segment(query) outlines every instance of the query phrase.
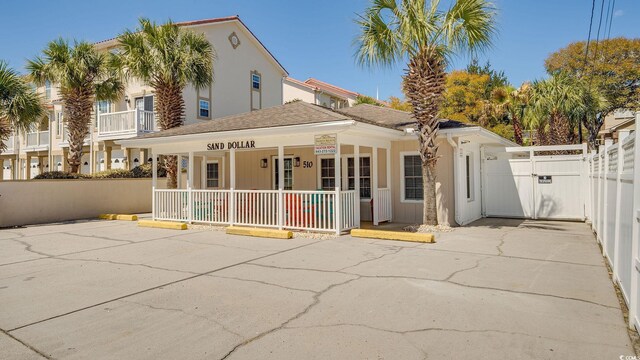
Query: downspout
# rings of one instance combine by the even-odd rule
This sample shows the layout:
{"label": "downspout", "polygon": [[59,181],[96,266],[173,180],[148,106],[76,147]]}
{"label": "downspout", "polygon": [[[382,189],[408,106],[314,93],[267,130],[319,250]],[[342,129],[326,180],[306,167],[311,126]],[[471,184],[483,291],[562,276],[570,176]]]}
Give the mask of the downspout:
{"label": "downspout", "polygon": [[459,189],[459,153],[458,155],[459,148],[458,143],[454,141],[452,135],[447,133],[447,139],[448,143],[452,146],[453,150],[453,156],[454,178],[453,182],[454,186],[454,209],[455,207],[454,216],[455,222],[460,226],[464,225],[461,219],[461,213]]}

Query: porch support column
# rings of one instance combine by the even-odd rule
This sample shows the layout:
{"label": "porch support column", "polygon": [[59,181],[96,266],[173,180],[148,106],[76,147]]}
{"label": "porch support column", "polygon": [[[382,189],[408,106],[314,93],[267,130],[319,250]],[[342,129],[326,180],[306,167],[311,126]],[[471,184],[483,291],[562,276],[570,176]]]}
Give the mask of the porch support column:
{"label": "porch support column", "polygon": [[125,155],[127,159],[127,168],[125,169],[132,170],[133,168],[133,156],[132,158],[133,153],[131,148],[127,148],[123,151],[125,151]]}
{"label": "porch support column", "polygon": [[0,180],[4,180],[4,172],[5,164],[4,166],[5,161],[4,159],[0,159],[0,164],[2,169],[0,169]]}
{"label": "porch support column", "polygon": [[284,186],[284,146],[279,144],[278,149],[278,227],[281,231],[283,229],[284,221],[284,196],[283,192]]}
{"label": "porch support column", "polygon": [[355,201],[355,223],[357,227],[360,227],[360,165],[359,167],[360,161],[360,145],[353,145],[354,163],[354,179]]}
{"label": "porch support column", "polygon": [[31,178],[31,156],[27,154],[25,162],[26,162],[25,170],[25,180],[30,180]]}
{"label": "porch support column", "polygon": [[372,145],[371,170],[371,191],[373,211],[373,225],[375,226],[379,225],[379,214],[378,210],[379,208],[378,203],[379,199],[378,194],[378,148]]}
{"label": "porch support column", "polygon": [[112,148],[108,146],[105,145],[105,157],[104,161],[105,165],[105,170],[109,170],[111,169],[112,155]]}
{"label": "porch support column", "polygon": [[229,152],[230,156],[230,191],[228,203],[229,205],[229,222],[231,226],[234,224],[235,220],[236,197],[234,193],[234,189],[236,188],[236,168],[235,149],[231,148]]}
{"label": "porch support column", "polygon": [[336,134],[336,151],[334,155],[334,165],[335,197],[334,220],[336,232],[338,236],[341,234],[342,226],[341,205],[341,195],[340,191],[341,187],[341,145],[338,137]]}
{"label": "porch support column", "polygon": [[15,159],[10,159],[10,173],[11,175],[10,180],[17,180],[17,164]]}
{"label": "porch support column", "polygon": [[188,202],[188,216],[187,218],[189,223],[192,223],[193,217],[193,196],[192,192],[193,186],[194,164],[194,153],[189,151],[188,168],[187,180]]}
{"label": "porch support column", "polygon": [[180,189],[182,188],[182,155],[180,154],[177,155],[177,188]]}
{"label": "porch support column", "polygon": [[[386,147],[386,163],[385,161],[386,168],[386,188],[388,189],[390,196],[392,195],[391,176],[391,162],[390,158],[391,156],[391,152],[390,147]],[[389,220],[387,221],[391,222],[393,218],[393,214],[392,210],[393,206],[391,202],[388,209],[389,213]],[[390,201],[393,198],[391,197],[390,197]]]}
{"label": "porch support column", "polygon": [[68,150],[64,150],[63,148],[62,162],[61,160],[62,166],[62,167],[61,171],[66,172],[69,170],[68,167],[68,160],[67,162],[68,156]]}
{"label": "porch support column", "polygon": [[152,220],[156,220],[156,208],[155,203],[156,195],[155,191],[157,186],[157,154],[151,153],[152,161]]}

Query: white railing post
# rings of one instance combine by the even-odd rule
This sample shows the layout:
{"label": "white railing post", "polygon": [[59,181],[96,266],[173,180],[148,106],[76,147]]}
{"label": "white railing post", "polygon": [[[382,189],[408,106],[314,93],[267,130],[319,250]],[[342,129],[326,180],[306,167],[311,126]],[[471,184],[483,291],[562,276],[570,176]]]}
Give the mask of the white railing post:
{"label": "white railing post", "polygon": [[375,226],[379,225],[379,204],[378,181],[378,150],[376,146],[372,146],[371,169],[371,194],[373,202],[372,207],[373,205],[373,225]]}
{"label": "white railing post", "polygon": [[139,134],[139,119],[140,109],[136,109],[134,112],[134,125],[135,133],[138,134]]}
{"label": "white railing post", "polygon": [[189,152],[188,168],[187,175],[188,176],[187,183],[187,193],[188,205],[187,207],[188,211],[188,215],[187,217],[188,223],[192,223],[193,217],[193,195],[192,191],[193,187],[194,162],[194,152]]}
{"label": "white railing post", "polygon": [[608,199],[611,194],[608,194],[607,177],[609,166],[609,160],[608,151],[612,143],[612,139],[606,139],[602,150],[603,156],[603,160],[602,175],[601,182],[604,184],[601,188],[603,192],[602,198],[603,204],[603,212],[601,215],[601,237],[603,245],[602,250],[603,255],[606,255],[606,251],[609,240],[607,236],[607,221],[609,209],[608,205]]}
{"label": "white railing post", "polygon": [[393,205],[391,202],[391,188],[392,190],[391,181],[391,150],[389,144],[386,149],[386,163],[385,161],[386,169],[386,188],[389,189],[389,210],[388,208],[389,214],[388,218],[389,217],[388,221],[391,222],[393,218]]}
{"label": "white railing post", "polygon": [[354,205],[355,209],[355,216],[357,227],[360,227],[360,184],[360,175],[361,177],[360,170],[360,145],[354,145],[354,188],[356,195],[356,201]]}
{"label": "white railing post", "polygon": [[334,163],[335,199],[334,211],[335,219],[335,230],[338,237],[341,233],[342,227],[342,211],[341,207],[342,203],[341,194],[340,189],[341,191],[341,152],[340,143],[336,135],[336,151],[334,155]]}
{"label": "white railing post", "polygon": [[230,155],[230,188],[228,205],[229,209],[228,208],[229,214],[228,213],[229,220],[229,224],[231,227],[235,223],[236,205],[236,197],[234,192],[236,185],[236,166],[235,153],[235,149],[231,148],[229,153]]}
{"label": "white railing post", "polygon": [[638,320],[638,307],[640,304],[638,297],[638,283],[640,279],[639,273],[640,269],[640,263],[638,257],[640,246],[639,239],[640,241],[640,185],[640,155],[640,112],[636,112],[635,117],[635,130],[632,136],[635,136],[634,153],[633,178],[633,188],[632,227],[632,237],[631,276],[631,290],[629,296],[630,300],[629,313],[629,327],[638,329],[639,325]]}
{"label": "white railing post", "polygon": [[620,228],[621,218],[623,215],[621,211],[621,202],[622,184],[621,177],[624,166],[624,149],[622,146],[623,141],[629,133],[624,134],[620,131],[619,134],[617,146],[618,152],[617,151],[616,182],[615,207],[617,212],[614,221],[614,245],[613,249],[614,259],[612,268],[614,281],[620,281],[620,266],[621,260],[618,254],[618,248],[620,245]]}
{"label": "white railing post", "polygon": [[152,152],[151,151],[152,163],[152,220],[155,220],[157,216],[156,207],[156,198],[157,176],[157,157],[158,155]]}
{"label": "white railing post", "polygon": [[284,197],[283,193],[284,183],[284,146],[279,144],[278,149],[278,227],[281,231],[284,226]]}

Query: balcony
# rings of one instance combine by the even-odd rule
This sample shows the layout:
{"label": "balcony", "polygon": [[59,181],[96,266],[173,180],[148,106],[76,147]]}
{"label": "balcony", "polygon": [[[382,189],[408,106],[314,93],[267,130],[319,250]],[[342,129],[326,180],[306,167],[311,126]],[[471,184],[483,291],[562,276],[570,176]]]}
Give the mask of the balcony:
{"label": "balcony", "polygon": [[34,132],[27,133],[25,137],[26,141],[25,146],[25,150],[30,151],[47,150],[49,146],[49,131],[38,131]]}
{"label": "balcony", "polygon": [[[67,147],[69,146],[69,142],[68,127],[66,123],[64,123],[63,131],[62,136],[62,140],[59,144],[59,146],[63,147]],[[83,145],[89,145],[91,140],[91,135],[90,133],[85,136],[84,140]]]}
{"label": "balcony", "polygon": [[3,141],[5,146],[5,150],[1,154],[6,155],[16,154],[18,150],[17,137],[13,135],[11,135],[8,139]]}
{"label": "balcony", "polygon": [[129,138],[155,131],[155,116],[153,111],[147,111],[140,109],[100,114],[98,118],[98,139],[103,140]]}

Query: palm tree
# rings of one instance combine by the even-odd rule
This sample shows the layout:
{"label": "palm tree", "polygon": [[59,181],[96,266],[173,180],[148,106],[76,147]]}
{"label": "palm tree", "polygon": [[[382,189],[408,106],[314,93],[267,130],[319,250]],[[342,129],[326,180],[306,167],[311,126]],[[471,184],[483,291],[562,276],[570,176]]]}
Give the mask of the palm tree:
{"label": "palm tree", "polygon": [[6,148],[5,142],[13,132],[18,131],[26,132],[44,116],[44,111],[41,100],[34,90],[32,90],[23,77],[22,77],[14,70],[8,67],[6,62],[0,60],[0,155]]}
{"label": "palm tree", "polygon": [[403,78],[403,89],[413,109],[413,116],[416,120],[419,139],[419,151],[421,156],[424,197],[423,212],[423,224],[430,225],[437,225],[436,198],[436,176],[437,148],[436,139],[439,127],[438,115],[445,87],[445,71],[449,56],[453,54],[466,53],[472,54],[491,45],[491,40],[495,32],[495,7],[487,0],[457,0],[445,11],[440,10],[439,0],[385,0],[372,0],[371,4],[356,21],[361,32],[356,41],[357,50],[356,55],[357,61],[362,65],[370,67],[384,67],[408,60],[408,67]]}
{"label": "palm tree", "polygon": [[[157,100],[155,103],[159,127],[164,130],[182,126],[184,122],[185,103],[183,97],[183,90],[189,84],[198,89],[203,89],[213,84],[213,63],[215,55],[213,47],[203,34],[197,34],[181,27],[170,21],[162,25],[157,25],[149,20],[142,17],[139,21],[139,28],[135,31],[128,30],[119,36],[120,49],[119,54],[120,64],[127,75],[139,79],[154,89]],[[177,188],[177,156],[166,156],[164,159],[167,172],[167,187],[172,188]]]}
{"label": "palm tree", "polygon": [[575,114],[583,112],[584,106],[582,88],[571,78],[564,73],[553,74],[549,79],[535,81],[532,88],[532,120],[541,123],[548,122],[548,134],[547,143],[550,145],[557,145],[568,144],[571,136],[569,131],[572,127],[572,122],[576,119]]}
{"label": "palm tree", "polygon": [[117,70],[113,65],[114,59],[113,54],[98,52],[92,44],[83,41],[79,42],[75,41],[72,45],[67,41],[60,38],[49,43],[41,55],[27,62],[27,67],[33,80],[39,84],[44,84],[46,80],[59,86],[59,92],[63,105],[63,112],[67,127],[69,142],[69,151],[67,160],[71,173],[77,173],[81,164],[84,140],[88,133],[95,102],[101,100],[117,100],[123,93],[124,87]]}
{"label": "palm tree", "polygon": [[523,120],[528,106],[529,106],[531,99],[531,84],[528,82],[524,82],[517,90],[510,87],[499,87],[494,89],[491,94],[492,102],[495,108],[495,112],[507,118],[513,127],[514,135],[514,139],[517,144],[522,145],[524,141],[523,130]]}

